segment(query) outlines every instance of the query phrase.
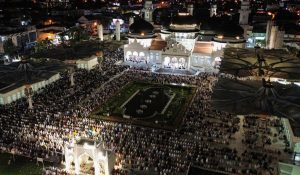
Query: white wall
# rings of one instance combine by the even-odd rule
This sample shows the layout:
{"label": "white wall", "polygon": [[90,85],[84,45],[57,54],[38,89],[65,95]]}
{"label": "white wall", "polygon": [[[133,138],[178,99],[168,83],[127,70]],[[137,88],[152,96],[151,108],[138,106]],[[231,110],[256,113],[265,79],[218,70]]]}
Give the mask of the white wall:
{"label": "white wall", "polygon": [[[5,93],[0,94],[0,105],[7,104],[8,104],[19,99],[23,97],[25,97],[25,85],[22,86],[12,90]],[[35,92],[39,91],[39,90],[47,85],[52,83],[58,80],[60,77],[59,73],[58,73],[49,78],[50,79],[40,81],[33,84],[31,86],[33,90],[33,92]]]}

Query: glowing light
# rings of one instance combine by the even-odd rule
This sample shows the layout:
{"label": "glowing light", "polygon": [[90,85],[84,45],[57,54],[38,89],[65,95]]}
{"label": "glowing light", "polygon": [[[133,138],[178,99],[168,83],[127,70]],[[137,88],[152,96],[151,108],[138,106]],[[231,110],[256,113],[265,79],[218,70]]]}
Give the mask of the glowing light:
{"label": "glowing light", "polygon": [[289,82],[285,79],[278,79],[277,82],[281,84],[288,85],[286,84],[291,84],[291,82]]}
{"label": "glowing light", "polygon": [[96,148],[92,145],[87,144],[89,143],[84,143],[83,148],[86,149],[93,149]]}
{"label": "glowing light", "polygon": [[141,36],[144,36],[144,33],[142,31]]}
{"label": "glowing light", "polygon": [[300,82],[294,82],[295,85],[300,86]]}
{"label": "glowing light", "polygon": [[238,36],[235,38],[238,40],[241,38]]}
{"label": "glowing light", "polygon": [[222,35],[217,36],[218,39],[223,39],[225,37]]}
{"label": "glowing light", "polygon": [[94,26],[97,26],[97,22],[94,22]]}
{"label": "glowing light", "polygon": [[178,13],[179,16],[189,16],[191,14],[187,13]]}

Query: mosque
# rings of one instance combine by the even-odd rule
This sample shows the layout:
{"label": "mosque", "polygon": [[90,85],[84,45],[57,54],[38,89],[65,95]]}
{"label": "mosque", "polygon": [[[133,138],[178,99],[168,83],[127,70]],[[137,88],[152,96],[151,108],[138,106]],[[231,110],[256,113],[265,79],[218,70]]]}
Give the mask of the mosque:
{"label": "mosque", "polygon": [[[187,6],[187,12],[180,12],[171,19],[171,23],[167,26],[162,26],[159,30],[152,25],[152,10],[151,1],[146,1],[144,11],[144,18],[133,19],[131,18],[129,23],[128,44],[124,44],[124,63],[131,66],[136,67],[152,68],[153,70],[160,71],[181,70],[195,72],[216,72],[220,64],[223,54],[223,47],[229,47],[244,48],[246,41],[244,37],[244,31],[242,26],[237,24],[236,26],[229,25],[222,27],[211,26],[211,24],[199,24],[193,15],[193,5],[191,4]],[[248,19],[246,10],[239,12],[241,13],[245,13],[245,15],[241,15],[240,23],[246,24]],[[212,5],[211,12],[211,17],[215,19],[216,7]]]}

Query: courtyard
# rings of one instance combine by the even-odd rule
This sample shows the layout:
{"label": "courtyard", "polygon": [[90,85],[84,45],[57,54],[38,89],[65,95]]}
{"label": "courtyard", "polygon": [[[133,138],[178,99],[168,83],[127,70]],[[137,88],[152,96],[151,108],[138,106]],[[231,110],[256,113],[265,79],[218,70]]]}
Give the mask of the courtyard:
{"label": "courtyard", "polygon": [[145,126],[166,129],[173,129],[177,128],[180,124],[188,106],[192,98],[195,91],[194,87],[179,85],[173,85],[169,84],[165,85],[152,84],[137,82],[132,82],[134,83],[129,83],[123,88],[114,96],[107,101],[105,105],[95,111],[91,116],[93,118],[104,120],[121,122],[126,123],[130,123]]}

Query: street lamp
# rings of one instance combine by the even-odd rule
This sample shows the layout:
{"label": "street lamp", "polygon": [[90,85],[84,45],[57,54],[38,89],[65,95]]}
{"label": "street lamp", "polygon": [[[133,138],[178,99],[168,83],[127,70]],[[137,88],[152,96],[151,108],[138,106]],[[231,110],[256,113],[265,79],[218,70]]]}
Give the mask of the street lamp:
{"label": "street lamp", "polygon": [[73,67],[71,67],[69,68],[70,80],[71,86],[74,86],[75,84],[74,80],[74,76],[75,72]]}
{"label": "street lamp", "polygon": [[26,84],[28,85],[25,85],[25,96],[27,97],[28,103],[28,108],[31,109],[33,108],[32,95],[33,97],[33,90],[30,84]]}

